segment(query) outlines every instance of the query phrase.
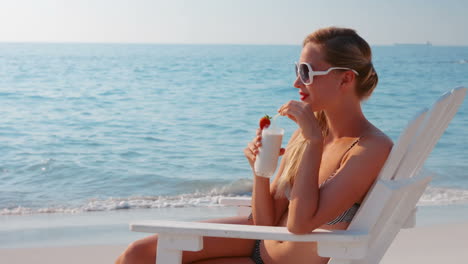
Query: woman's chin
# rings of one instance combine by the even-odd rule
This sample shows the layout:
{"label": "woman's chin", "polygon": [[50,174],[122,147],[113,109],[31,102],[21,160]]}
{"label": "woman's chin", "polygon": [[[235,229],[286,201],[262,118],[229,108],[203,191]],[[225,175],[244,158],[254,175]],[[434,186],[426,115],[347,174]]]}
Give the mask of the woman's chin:
{"label": "woman's chin", "polygon": [[306,98],[302,97],[300,98],[301,102],[303,102],[308,104],[312,104],[312,101],[310,96],[309,96],[305,97]]}
{"label": "woman's chin", "polygon": [[314,103],[313,100],[307,100],[302,102],[306,103],[309,106],[313,112],[317,112],[322,110],[324,109],[316,104],[318,103]]}

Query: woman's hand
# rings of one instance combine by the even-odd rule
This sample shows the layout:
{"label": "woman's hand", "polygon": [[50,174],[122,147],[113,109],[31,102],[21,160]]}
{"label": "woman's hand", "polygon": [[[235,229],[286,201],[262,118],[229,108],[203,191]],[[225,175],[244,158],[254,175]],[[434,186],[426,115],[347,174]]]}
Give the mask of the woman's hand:
{"label": "woman's hand", "polygon": [[307,140],[313,142],[322,143],[323,141],[322,131],[321,130],[317,120],[309,104],[302,102],[292,100],[280,107],[278,113],[283,116],[286,116],[298,124],[302,132],[303,137]]}
{"label": "woman's hand", "polygon": [[[261,142],[262,136],[261,138],[262,133],[262,129],[257,129],[256,133],[256,137],[250,142],[249,142],[247,146],[244,150],[244,154],[248,160],[253,171],[254,169],[254,165],[256,158],[256,157],[259,152],[259,146],[260,148],[262,144]],[[281,148],[279,154],[280,156],[284,154],[285,150],[284,148]]]}

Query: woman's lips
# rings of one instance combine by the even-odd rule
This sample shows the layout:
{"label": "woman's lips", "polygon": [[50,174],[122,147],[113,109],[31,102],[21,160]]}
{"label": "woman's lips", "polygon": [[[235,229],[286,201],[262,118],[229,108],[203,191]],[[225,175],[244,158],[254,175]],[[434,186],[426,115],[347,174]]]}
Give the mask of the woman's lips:
{"label": "woman's lips", "polygon": [[300,92],[299,94],[301,95],[300,99],[303,101],[310,95]]}

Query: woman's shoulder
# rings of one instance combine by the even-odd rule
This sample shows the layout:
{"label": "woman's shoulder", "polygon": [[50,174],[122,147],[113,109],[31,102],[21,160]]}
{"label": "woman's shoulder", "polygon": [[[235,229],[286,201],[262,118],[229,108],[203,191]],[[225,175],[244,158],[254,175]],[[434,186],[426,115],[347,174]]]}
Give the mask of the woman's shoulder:
{"label": "woman's shoulder", "polygon": [[366,148],[385,150],[386,150],[390,151],[393,146],[393,142],[389,136],[387,135],[382,131],[373,125],[372,127],[365,132],[361,137],[359,141],[361,147]]}
{"label": "woman's shoulder", "polygon": [[374,128],[367,131],[360,138],[356,145],[347,152],[340,165],[345,168],[346,164],[355,169],[359,167],[360,171],[364,170],[367,173],[360,173],[360,175],[367,175],[371,178],[375,178],[378,174],[389,155],[393,146],[393,141],[382,131],[374,127]]}

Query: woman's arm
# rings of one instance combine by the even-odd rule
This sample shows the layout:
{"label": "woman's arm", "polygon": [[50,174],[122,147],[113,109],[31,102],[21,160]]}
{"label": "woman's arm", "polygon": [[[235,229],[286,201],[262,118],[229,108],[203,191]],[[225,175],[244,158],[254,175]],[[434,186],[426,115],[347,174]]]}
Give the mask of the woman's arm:
{"label": "woman's arm", "polygon": [[[276,197],[276,189],[280,178],[287,162],[287,155],[284,155],[282,159],[274,181],[270,185],[270,179],[262,177],[256,176],[254,171],[254,180],[252,198],[252,213],[255,226],[256,225],[276,226],[287,208],[289,203],[288,199],[284,197]],[[286,154],[287,154],[287,150],[290,145],[299,134],[297,130],[292,136],[286,147]]]}
{"label": "woman's arm", "polygon": [[298,234],[308,233],[340,215],[341,213],[363,198],[377,177],[389,154],[393,144],[390,139],[385,136],[376,135],[367,137],[361,140],[348,154],[334,177],[319,189],[318,184],[318,172],[321,156],[321,147],[311,143],[307,148],[300,166],[292,192],[292,200],[290,204],[290,208],[287,225],[290,232]]}
{"label": "woman's arm", "polygon": [[319,203],[319,195],[318,178],[322,155],[323,149],[323,142],[310,142],[310,141],[303,144],[307,144],[299,166],[291,193],[291,200],[289,210],[287,226],[289,231],[293,233],[301,233],[303,229],[307,226],[316,213]]}

